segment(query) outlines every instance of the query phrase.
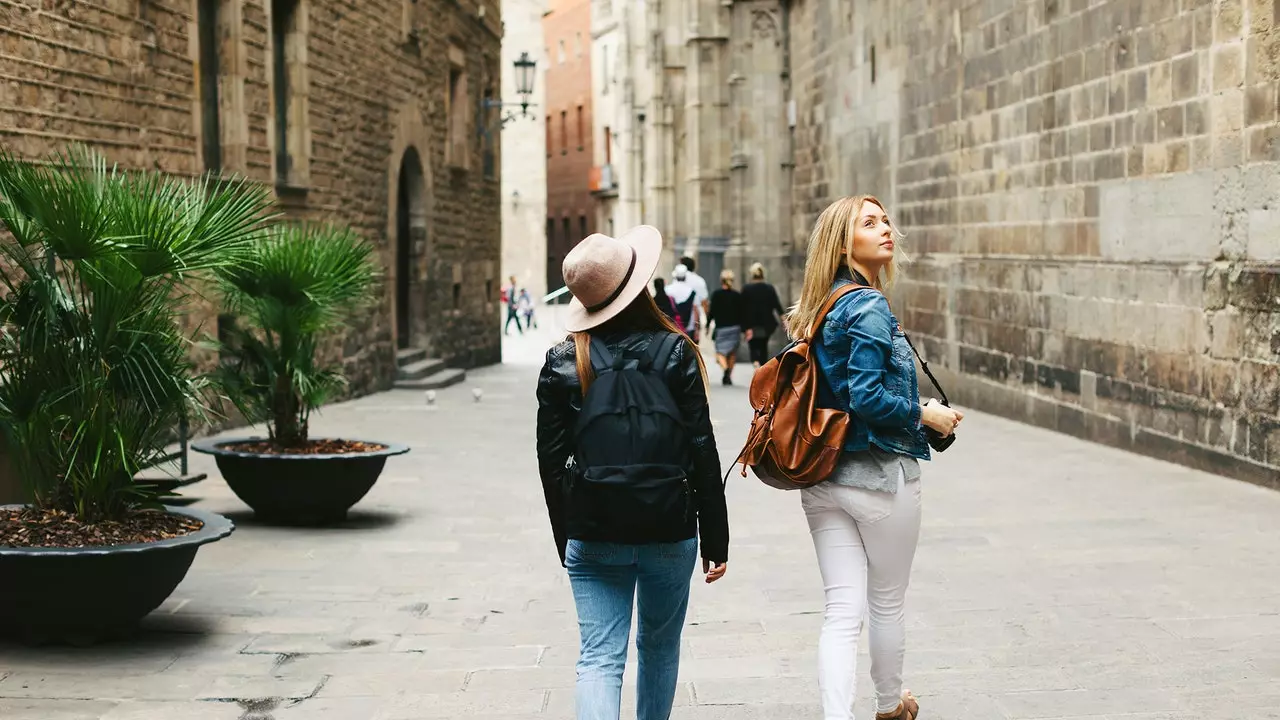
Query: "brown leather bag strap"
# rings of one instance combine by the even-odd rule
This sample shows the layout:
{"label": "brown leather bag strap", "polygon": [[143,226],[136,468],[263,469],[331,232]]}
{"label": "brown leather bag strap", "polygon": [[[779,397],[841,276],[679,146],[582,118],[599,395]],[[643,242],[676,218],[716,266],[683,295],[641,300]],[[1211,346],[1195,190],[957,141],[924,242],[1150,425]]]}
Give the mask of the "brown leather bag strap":
{"label": "brown leather bag strap", "polygon": [[854,283],[852,284],[846,284],[832,291],[816,317],[807,339],[812,342],[813,336],[821,326],[826,316],[834,307],[838,300],[851,292],[860,289],[875,289],[864,285]]}

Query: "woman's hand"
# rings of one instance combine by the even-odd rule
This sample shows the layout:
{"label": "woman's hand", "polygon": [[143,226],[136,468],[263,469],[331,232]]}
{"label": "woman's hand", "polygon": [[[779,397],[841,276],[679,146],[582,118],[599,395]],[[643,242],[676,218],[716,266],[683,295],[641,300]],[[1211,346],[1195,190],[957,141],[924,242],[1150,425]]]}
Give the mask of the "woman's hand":
{"label": "woman's hand", "polygon": [[936,399],[932,399],[922,406],[921,423],[937,431],[945,437],[953,433],[964,415],[959,410],[943,405]]}
{"label": "woman's hand", "polygon": [[727,569],[727,562],[721,563],[713,563],[709,560],[703,559],[702,565],[706,583],[710,584],[723,577]]}

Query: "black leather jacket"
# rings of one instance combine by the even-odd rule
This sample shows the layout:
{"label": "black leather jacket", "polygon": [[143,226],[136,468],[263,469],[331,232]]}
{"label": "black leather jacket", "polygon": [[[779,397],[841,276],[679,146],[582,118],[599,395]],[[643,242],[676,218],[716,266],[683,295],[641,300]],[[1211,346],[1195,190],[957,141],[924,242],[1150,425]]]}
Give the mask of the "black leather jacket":
{"label": "black leather jacket", "polygon": [[[687,539],[700,535],[702,558],[719,563],[727,561],[728,535],[727,513],[719,459],[710,419],[706,389],[691,344],[680,341],[670,356],[665,371],[668,385],[688,427],[692,440],[693,471],[689,479],[695,494],[696,517],[690,517]],[[566,463],[574,451],[574,427],[582,402],[581,386],[577,376],[575,347],[572,340],[566,340],[549,350],[538,381],[537,450],[541,479],[559,556],[563,565],[567,540],[564,513],[564,494],[568,484]],[[654,335],[646,332],[624,334],[607,334],[600,337],[613,353],[640,354],[647,349]]]}

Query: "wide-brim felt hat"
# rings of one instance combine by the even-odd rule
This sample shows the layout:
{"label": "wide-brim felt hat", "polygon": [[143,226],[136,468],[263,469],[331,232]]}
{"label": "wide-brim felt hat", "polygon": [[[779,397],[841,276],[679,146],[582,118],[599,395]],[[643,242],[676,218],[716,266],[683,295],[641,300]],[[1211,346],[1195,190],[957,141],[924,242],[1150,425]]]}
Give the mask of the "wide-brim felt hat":
{"label": "wide-brim felt hat", "polygon": [[643,225],[633,228],[617,238],[598,233],[587,236],[569,252],[561,266],[565,283],[572,296],[565,318],[565,329],[571,332],[585,331],[602,324],[615,317],[642,293],[647,291],[647,286],[658,266],[663,245],[661,233],[652,226]]}

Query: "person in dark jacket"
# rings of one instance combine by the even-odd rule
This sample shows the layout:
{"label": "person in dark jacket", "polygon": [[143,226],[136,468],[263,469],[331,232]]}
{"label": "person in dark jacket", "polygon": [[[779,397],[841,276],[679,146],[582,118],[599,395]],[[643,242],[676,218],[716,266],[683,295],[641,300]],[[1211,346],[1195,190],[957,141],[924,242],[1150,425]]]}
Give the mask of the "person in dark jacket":
{"label": "person in dark jacket", "polygon": [[653,278],[653,294],[655,305],[678,325],[682,323],[677,312],[674,300],[667,291],[665,285],[665,280],[662,278]]}
{"label": "person in dark jacket", "polygon": [[[595,233],[578,244],[563,261],[563,276],[573,298],[565,314],[569,338],[549,350],[538,381],[537,453],[546,502],[560,560],[567,567],[580,627],[580,653],[577,665],[576,702],[578,720],[619,720],[621,691],[633,605],[638,613],[639,673],[637,683],[637,720],[665,720],[669,717],[677,684],[681,636],[688,603],[690,582],[700,536],[703,573],[708,584],[724,576],[727,567],[728,521],[719,461],[709,413],[706,371],[697,348],[655,304],[645,287],[657,267],[662,247],[662,236],[652,227],[640,225],[617,239]],[[600,343],[614,359],[614,373],[631,358],[648,358],[655,364],[635,367],[659,375],[687,429],[688,447],[671,447],[672,463],[681,458],[688,501],[684,516],[663,519],[666,529],[645,543],[634,536],[619,538],[609,524],[582,522],[578,517],[591,505],[580,498],[591,477],[578,471],[578,461],[586,457],[574,440],[580,414],[593,384],[599,380],[592,359]],[[655,358],[653,343],[672,348],[663,361]]]}
{"label": "person in dark jacket", "polygon": [[742,334],[742,298],[740,293],[732,288],[736,277],[732,270],[726,269],[721,272],[721,288],[712,293],[710,301],[709,324],[714,324],[715,328],[712,336],[714,340],[717,362],[723,371],[722,385],[732,385],[732,372],[735,365]]}
{"label": "person in dark jacket", "polygon": [[759,263],[754,263],[750,269],[750,282],[745,285],[741,292],[743,307],[743,325],[752,363],[757,368],[769,360],[768,346],[770,337],[776,330],[784,312],[775,288],[765,280],[765,268]]}

